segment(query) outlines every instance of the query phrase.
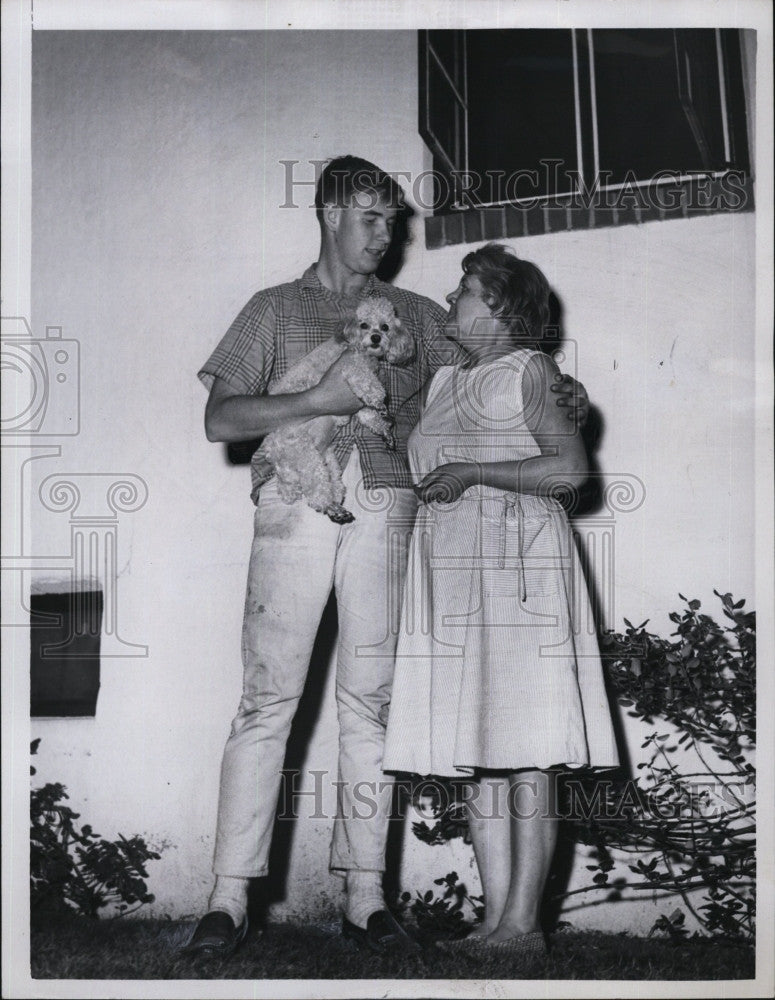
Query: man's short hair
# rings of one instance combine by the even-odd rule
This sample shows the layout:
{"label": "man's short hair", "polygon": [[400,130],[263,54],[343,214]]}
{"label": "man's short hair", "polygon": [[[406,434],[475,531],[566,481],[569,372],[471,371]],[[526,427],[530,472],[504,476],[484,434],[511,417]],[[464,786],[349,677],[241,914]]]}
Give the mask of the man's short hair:
{"label": "man's short hair", "polygon": [[324,166],[317,183],[315,197],[315,205],[318,218],[322,223],[322,211],[324,206],[346,207],[352,204],[354,197],[359,207],[367,207],[376,204],[377,200],[382,200],[389,206],[399,211],[404,208],[404,194],[399,184],[388,174],[372,163],[359,157],[347,155],[332,159]]}
{"label": "man's short hair", "polygon": [[527,340],[540,341],[550,318],[549,302],[551,291],[548,282],[540,269],[530,262],[519,258],[505,245],[490,243],[466,256],[462,262],[462,268],[465,273],[478,278],[493,315],[498,317],[517,340]]}

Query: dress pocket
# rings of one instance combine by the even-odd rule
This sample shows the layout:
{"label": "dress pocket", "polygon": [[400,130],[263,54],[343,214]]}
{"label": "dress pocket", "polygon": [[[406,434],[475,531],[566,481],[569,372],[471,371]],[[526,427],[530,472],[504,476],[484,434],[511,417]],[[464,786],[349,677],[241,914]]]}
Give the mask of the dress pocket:
{"label": "dress pocket", "polygon": [[563,553],[557,530],[549,511],[534,512],[529,505],[527,512],[522,510],[519,498],[510,499],[506,496],[499,519],[484,517],[482,521],[482,584],[484,594],[493,597],[513,597],[528,602],[535,598],[551,597],[560,594],[562,587]]}
{"label": "dress pocket", "polygon": [[[524,578],[526,598],[554,596],[560,593],[562,568],[560,547],[557,543],[554,527],[549,518],[543,519],[525,517],[521,523],[521,559]],[[507,548],[509,539],[512,535],[519,536],[519,529],[507,520]],[[520,539],[516,536],[513,543],[518,547]]]}

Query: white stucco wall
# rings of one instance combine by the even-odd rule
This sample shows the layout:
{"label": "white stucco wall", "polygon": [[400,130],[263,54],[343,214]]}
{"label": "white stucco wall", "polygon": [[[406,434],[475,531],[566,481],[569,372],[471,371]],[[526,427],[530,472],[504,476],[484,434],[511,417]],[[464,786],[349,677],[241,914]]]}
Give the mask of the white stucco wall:
{"label": "white stucco wall", "polygon": [[[420,171],[428,160],[416,128],[416,34],[408,32],[99,33],[36,34],[33,53],[33,329],[56,325],[81,345],[81,433],[62,443],[62,457],[35,460],[33,479],[89,473],[134,474],[148,485],[148,503],[117,520],[117,616],[122,640],[148,646],[148,656],[104,659],[97,715],[93,720],[33,720],[32,735],[41,738],[37,778],[65,782],[73,805],[102,835],[141,833],[164,854],[150,869],[155,913],[177,915],[200,912],[209,890],[220,755],[240,691],[240,631],[244,581],[252,527],[247,470],[228,466],[221,446],[207,444],[201,427],[205,394],[194,374],[242,304],[257,288],[295,277],[317,254],[317,228],[312,210],[283,208],[283,159],[303,161],[354,151],[392,170]],[[753,215],[749,213],[513,240],[517,252],[541,265],[563,303],[565,333],[577,346],[579,373],[605,422],[597,463],[606,473],[638,476],[647,491],[642,507],[617,519],[613,625],[650,618],[655,631],[667,632],[678,591],[714,606],[711,589],[729,590],[753,604]],[[307,819],[296,824],[285,899],[273,908],[277,917],[333,912],[341,883],[327,872],[329,821]],[[438,299],[454,285],[463,246],[426,252],[419,219],[398,283]],[[68,573],[45,564],[69,552],[69,515],[46,510],[33,504],[33,550],[42,565],[28,580],[35,587],[69,584]],[[474,886],[468,849],[427,848],[412,837],[407,824],[402,879],[407,888],[423,888],[454,867]],[[335,772],[336,728],[330,671],[321,712],[309,742],[305,766]],[[573,910],[576,925],[648,929],[658,910],[646,904]],[[644,730],[627,726],[629,751],[636,758]]]}

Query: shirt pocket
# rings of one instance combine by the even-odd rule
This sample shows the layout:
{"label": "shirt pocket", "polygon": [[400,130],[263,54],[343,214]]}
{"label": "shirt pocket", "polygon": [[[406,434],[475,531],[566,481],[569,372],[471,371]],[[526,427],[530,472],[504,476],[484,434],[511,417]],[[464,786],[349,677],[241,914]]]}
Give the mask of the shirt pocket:
{"label": "shirt pocket", "polygon": [[400,413],[413,418],[415,423],[420,409],[422,383],[419,378],[416,366],[412,364],[402,366],[385,364],[381,366],[379,374],[382,382],[385,386],[388,400],[388,409],[392,416],[396,416]]}

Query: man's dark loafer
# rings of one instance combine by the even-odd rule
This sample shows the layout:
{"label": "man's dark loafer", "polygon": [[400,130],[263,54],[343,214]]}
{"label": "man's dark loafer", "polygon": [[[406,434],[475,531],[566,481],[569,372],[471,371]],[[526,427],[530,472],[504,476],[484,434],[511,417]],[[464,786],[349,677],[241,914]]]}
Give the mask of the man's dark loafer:
{"label": "man's dark loafer", "polygon": [[401,926],[387,910],[379,910],[369,915],[366,930],[343,918],[342,933],[345,938],[351,940],[360,947],[379,954],[393,954],[416,955],[422,953],[422,948]]}
{"label": "man's dark loafer", "polygon": [[207,913],[200,920],[189,942],[183,949],[185,955],[224,959],[231,956],[246,936],[248,925],[247,916],[237,928],[231,917],[225,912],[215,910]]}

